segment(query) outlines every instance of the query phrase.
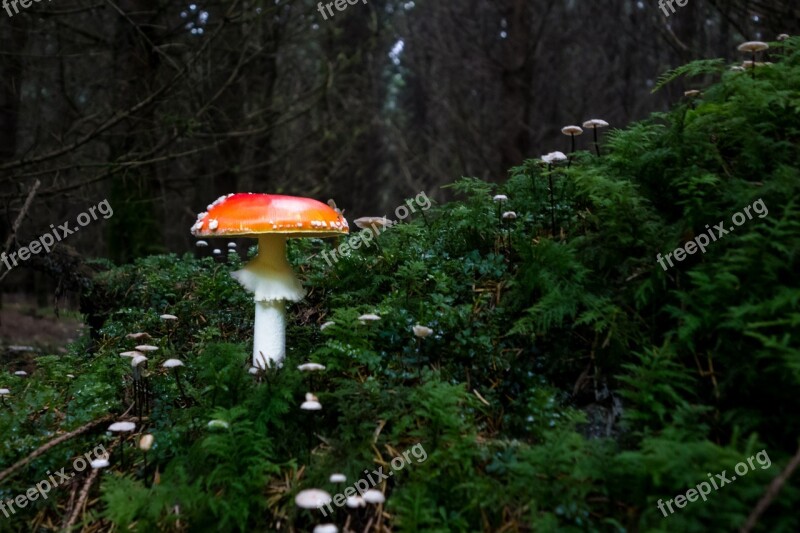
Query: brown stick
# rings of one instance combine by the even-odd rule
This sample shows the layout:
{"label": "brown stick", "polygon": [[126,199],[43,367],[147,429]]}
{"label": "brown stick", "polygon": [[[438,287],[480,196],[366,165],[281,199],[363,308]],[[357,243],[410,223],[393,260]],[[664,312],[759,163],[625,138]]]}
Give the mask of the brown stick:
{"label": "brown stick", "polygon": [[[20,225],[30,207],[41,182],[37,179],[32,186],[24,203],[18,214],[16,219],[12,226],[11,231],[5,243],[2,252],[8,253],[14,241]],[[10,270],[6,270],[0,278],[0,281],[5,278]]]}
{"label": "brown stick", "polygon": [[1,481],[17,470],[48,451],[59,444],[84,433],[92,429],[98,425],[113,419],[113,415],[108,415],[88,423],[68,433],[62,435],[54,439],[43,445],[25,458],[7,468],[0,473],[0,481]]}
{"label": "brown stick", "polygon": [[[81,490],[77,501],[72,509],[72,512],[62,529],[64,531],[69,531],[79,517],[83,514],[85,505],[86,505],[91,487],[95,480],[99,475],[102,469],[92,469],[92,470]],[[117,443],[111,445],[107,451],[110,456]]]}
{"label": "brown stick", "polygon": [[77,501],[69,518],[62,529],[64,531],[69,531],[70,529],[75,523],[82,512],[90,491],[91,487],[93,483],[100,473],[101,469],[93,469],[82,488]]}
{"label": "brown stick", "polygon": [[800,464],[800,446],[798,450],[782,472],[774,478],[744,524],[740,529],[740,533],[749,533],[756,525],[760,517],[767,509],[778,494],[785,483]]}

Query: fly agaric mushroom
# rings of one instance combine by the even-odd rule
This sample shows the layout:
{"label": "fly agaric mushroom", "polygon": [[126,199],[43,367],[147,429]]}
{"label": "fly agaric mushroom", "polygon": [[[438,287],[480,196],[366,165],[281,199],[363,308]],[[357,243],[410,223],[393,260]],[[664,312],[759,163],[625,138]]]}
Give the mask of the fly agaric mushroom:
{"label": "fly agaric mushroom", "polygon": [[221,197],[209,206],[207,213],[201,213],[191,231],[195,237],[250,237],[259,239],[258,253],[245,267],[231,274],[244,288],[253,293],[256,306],[254,331],[253,366],[265,369],[270,363],[281,367],[285,354],[285,301],[300,301],[306,294],[286,258],[286,239],[294,237],[309,237],[326,238],[349,233],[348,223],[340,213],[317,200],[281,195],[239,193]]}

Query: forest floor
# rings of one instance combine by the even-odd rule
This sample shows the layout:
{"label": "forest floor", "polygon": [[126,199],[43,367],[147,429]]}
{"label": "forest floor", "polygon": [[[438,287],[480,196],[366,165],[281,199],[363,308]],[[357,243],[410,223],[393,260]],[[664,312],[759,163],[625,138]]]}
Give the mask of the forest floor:
{"label": "forest floor", "polygon": [[[32,354],[41,350],[60,353],[68,343],[73,341],[77,338],[84,327],[77,312],[65,309],[61,309],[58,317],[52,307],[43,309],[38,307],[32,299],[21,296],[12,295],[4,297],[3,305],[0,309],[0,352],[5,356],[10,355],[12,360],[20,358],[25,354]],[[34,348],[31,350],[20,349],[24,347]]]}

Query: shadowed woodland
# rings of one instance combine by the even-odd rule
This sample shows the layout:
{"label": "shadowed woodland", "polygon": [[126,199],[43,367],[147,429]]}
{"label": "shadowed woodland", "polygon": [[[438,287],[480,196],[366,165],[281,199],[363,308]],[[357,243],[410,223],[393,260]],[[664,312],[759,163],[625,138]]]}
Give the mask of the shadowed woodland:
{"label": "shadowed woodland", "polygon": [[[798,254],[800,243],[800,6],[788,0],[691,0],[667,16],[655,0],[426,0],[358,2],[324,20],[312,1],[56,0],[0,9],[0,421],[0,531],[690,531],[793,532],[799,529],[800,383]],[[305,290],[266,331],[285,337],[284,367],[258,367],[259,293],[231,274],[267,250],[250,230],[224,234],[215,213],[247,192],[318,199],[334,220],[349,220],[350,237],[314,218],[312,238],[290,239],[284,255]],[[101,444],[109,456],[43,497],[16,497]],[[335,496],[377,468],[391,472],[404,451],[425,449],[366,493],[336,503]],[[76,218],[81,228],[38,254],[30,244]],[[686,493],[726,471],[738,478],[696,499]],[[335,504],[326,517],[304,500],[322,490]],[[575,138],[561,132],[568,125],[583,126]],[[688,249],[708,234],[703,252]],[[722,220],[731,231],[709,233]],[[400,205],[417,207],[399,218]]]}

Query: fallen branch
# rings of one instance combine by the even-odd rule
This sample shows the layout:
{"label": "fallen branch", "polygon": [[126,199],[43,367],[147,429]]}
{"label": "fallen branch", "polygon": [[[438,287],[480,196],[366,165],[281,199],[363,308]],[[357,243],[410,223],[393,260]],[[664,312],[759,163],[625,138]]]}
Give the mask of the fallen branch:
{"label": "fallen branch", "polygon": [[[15,221],[12,226],[11,231],[4,245],[2,252],[6,254],[10,251],[11,247],[15,240],[17,232],[32,203],[41,182],[37,179],[32,186],[24,203]],[[2,276],[0,276],[0,282],[7,276],[10,271],[10,269],[4,272]]]}
{"label": "fallen branch", "polygon": [[0,482],[14,472],[59,444],[89,431],[97,426],[110,420],[115,417],[112,415],[108,415],[90,422],[68,433],[61,435],[38,448],[28,456],[0,472]]}
{"label": "fallen branch", "polygon": [[749,533],[756,525],[760,517],[771,504],[793,472],[800,464],[800,446],[798,450],[782,472],[775,477],[749,516],[746,522],[740,529],[740,533]]}

